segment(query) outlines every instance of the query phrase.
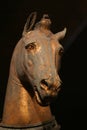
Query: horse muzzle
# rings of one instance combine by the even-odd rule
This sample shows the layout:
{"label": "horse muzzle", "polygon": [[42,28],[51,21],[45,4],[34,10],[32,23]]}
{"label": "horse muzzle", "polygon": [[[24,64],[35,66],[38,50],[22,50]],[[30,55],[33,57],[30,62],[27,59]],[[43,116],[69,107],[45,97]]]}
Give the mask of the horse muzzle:
{"label": "horse muzzle", "polygon": [[35,91],[36,98],[39,104],[44,105],[48,105],[53,101],[55,100],[57,96],[59,91],[60,91],[61,85],[61,81],[57,80],[53,83],[53,81],[52,83],[49,79],[47,80],[44,79],[40,81],[40,85],[38,86],[33,87],[36,89],[34,89]]}

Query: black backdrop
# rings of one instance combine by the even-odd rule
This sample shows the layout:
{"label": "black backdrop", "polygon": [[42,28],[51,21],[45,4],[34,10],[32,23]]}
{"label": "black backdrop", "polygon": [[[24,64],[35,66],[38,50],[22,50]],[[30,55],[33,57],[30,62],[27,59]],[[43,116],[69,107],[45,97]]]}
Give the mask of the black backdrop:
{"label": "black backdrop", "polygon": [[56,101],[51,106],[52,111],[55,116],[57,121],[61,124],[61,130],[76,130],[81,129],[81,130],[85,129],[87,120],[85,119],[86,115],[87,107],[87,96],[86,91],[87,93],[86,72],[86,66],[87,40],[87,25],[86,21],[87,15],[87,2],[86,0],[80,1],[82,0],[73,1],[65,0],[67,1],[62,0],[60,1],[56,0],[52,1],[48,1],[44,0],[45,1],[23,0],[19,1],[15,0],[14,1],[10,0],[5,1],[3,0],[0,4],[0,21],[1,25],[0,30],[1,28],[0,35],[0,117],[2,116],[3,106],[4,99],[7,82],[9,71],[9,66],[13,50],[16,44],[21,37],[22,31],[27,18],[30,13],[34,11],[37,11],[38,15],[36,20],[40,20],[40,19],[44,13],[50,14],[49,15],[52,21],[52,25],[51,28],[54,33],[61,30],[66,26],[67,28],[67,33],[65,38],[61,42],[64,46],[66,51],[65,52],[62,58],[61,68],[60,71],[60,75],[63,82],[62,87],[62,88]]}

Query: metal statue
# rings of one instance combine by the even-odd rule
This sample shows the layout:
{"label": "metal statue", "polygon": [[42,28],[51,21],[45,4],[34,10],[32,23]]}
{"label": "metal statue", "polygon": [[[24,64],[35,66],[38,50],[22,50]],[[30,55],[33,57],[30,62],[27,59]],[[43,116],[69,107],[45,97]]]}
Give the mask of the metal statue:
{"label": "metal statue", "polygon": [[0,130],[5,129],[19,129],[40,130],[59,130],[59,126],[56,121],[54,116],[52,114],[50,108],[50,104],[57,96],[60,89],[61,84],[61,80],[58,73],[60,67],[60,63],[61,57],[63,53],[63,48],[59,41],[60,39],[64,38],[66,32],[66,28],[62,31],[55,34],[52,33],[50,29],[51,21],[48,16],[49,15],[43,15],[43,17],[39,22],[34,25],[35,15],[36,17],[35,13],[32,14],[33,18],[30,28],[29,27],[29,20],[31,16],[30,14],[30,16],[24,27],[22,38],[19,40],[14,50],[11,61],[9,75],[7,86],[6,94],[3,113],[2,120],[0,124]]}

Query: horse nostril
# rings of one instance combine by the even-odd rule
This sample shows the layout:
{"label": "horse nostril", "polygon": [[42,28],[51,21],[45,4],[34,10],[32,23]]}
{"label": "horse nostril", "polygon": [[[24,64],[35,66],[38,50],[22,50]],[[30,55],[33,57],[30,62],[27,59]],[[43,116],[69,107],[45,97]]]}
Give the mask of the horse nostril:
{"label": "horse nostril", "polygon": [[48,84],[45,80],[44,78],[42,81],[41,79],[41,84],[48,87]]}

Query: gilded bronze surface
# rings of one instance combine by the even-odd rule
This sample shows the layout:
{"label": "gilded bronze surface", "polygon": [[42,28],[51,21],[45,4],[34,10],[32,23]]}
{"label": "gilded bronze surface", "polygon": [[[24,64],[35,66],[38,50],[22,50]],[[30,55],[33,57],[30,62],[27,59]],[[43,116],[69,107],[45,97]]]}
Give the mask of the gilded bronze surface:
{"label": "gilded bronze surface", "polygon": [[28,22],[26,22],[23,32],[23,36],[22,37],[18,42],[14,50],[11,61],[9,75],[6,93],[5,101],[4,106],[3,115],[1,123],[2,125],[12,127],[25,127],[27,126],[45,122],[50,120],[54,117],[53,116],[50,109],[50,104],[57,96],[60,89],[61,84],[61,80],[58,73],[60,66],[60,62],[63,51],[63,48],[59,41],[61,39],[65,36],[66,30],[66,28],[62,31],[55,34],[52,33],[50,29],[51,21],[48,16],[49,15],[43,15],[43,17],[39,22],[35,24],[34,29],[32,29],[28,30]]}

